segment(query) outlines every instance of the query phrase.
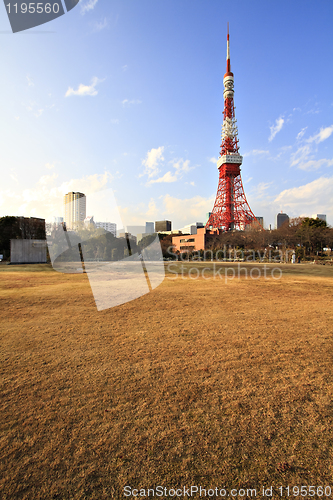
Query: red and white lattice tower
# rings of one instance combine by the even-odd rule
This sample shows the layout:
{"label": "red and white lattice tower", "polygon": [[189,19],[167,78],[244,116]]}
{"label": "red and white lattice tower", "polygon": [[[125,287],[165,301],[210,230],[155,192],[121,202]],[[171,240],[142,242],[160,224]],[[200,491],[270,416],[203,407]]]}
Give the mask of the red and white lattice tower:
{"label": "red and white lattice tower", "polygon": [[240,172],[240,167],[243,158],[239,155],[238,136],[238,131],[235,118],[234,95],[234,76],[231,71],[230,62],[229,37],[229,25],[228,23],[227,46],[227,66],[223,81],[224,85],[224,103],[221,150],[217,165],[219,172],[219,181],[216,198],[213,209],[206,225],[206,228],[220,229],[224,231],[235,230],[244,230],[246,226],[256,223],[260,226],[250,208],[245,195]]}

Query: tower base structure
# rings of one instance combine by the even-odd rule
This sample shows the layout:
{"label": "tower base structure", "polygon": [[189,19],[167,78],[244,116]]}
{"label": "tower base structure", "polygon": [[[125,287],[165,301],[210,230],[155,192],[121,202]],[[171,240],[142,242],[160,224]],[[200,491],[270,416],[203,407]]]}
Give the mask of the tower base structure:
{"label": "tower base structure", "polygon": [[238,230],[245,230],[247,226],[251,226],[258,223],[255,216],[251,210],[246,198],[241,177],[239,160],[241,163],[242,157],[238,155],[234,155],[238,157],[235,163],[236,157],[232,158],[231,162],[224,163],[226,157],[220,157],[218,162],[219,172],[219,182],[214,206],[205,227],[208,229],[217,228],[223,231]]}

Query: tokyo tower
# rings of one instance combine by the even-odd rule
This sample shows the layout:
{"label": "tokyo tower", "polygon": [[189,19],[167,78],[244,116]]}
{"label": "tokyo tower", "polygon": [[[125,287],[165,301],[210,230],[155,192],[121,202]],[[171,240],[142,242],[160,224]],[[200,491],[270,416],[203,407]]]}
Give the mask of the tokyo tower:
{"label": "tokyo tower", "polygon": [[230,60],[229,37],[229,24],[228,22],[227,45],[227,64],[226,71],[223,82],[224,86],[224,103],[221,150],[217,165],[219,172],[219,180],[216,198],[213,209],[206,224],[206,229],[218,229],[223,231],[236,230],[243,230],[248,226],[254,223],[261,227],[250,208],[245,195],[241,177],[240,168],[243,157],[239,154],[237,120],[235,118],[234,95],[234,76],[231,71]]}

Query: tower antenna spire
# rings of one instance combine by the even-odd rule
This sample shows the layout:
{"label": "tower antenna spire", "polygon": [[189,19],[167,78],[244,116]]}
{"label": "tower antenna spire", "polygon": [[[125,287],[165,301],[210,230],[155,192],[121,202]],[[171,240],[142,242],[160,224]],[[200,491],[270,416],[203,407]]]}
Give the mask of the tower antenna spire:
{"label": "tower antenna spire", "polygon": [[230,59],[230,54],[229,37],[229,21],[227,24],[227,63],[226,72],[229,73],[231,72]]}

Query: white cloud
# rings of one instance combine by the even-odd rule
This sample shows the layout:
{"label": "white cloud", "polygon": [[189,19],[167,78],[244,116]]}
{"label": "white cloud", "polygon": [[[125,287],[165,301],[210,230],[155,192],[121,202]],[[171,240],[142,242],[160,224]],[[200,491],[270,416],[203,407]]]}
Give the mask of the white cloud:
{"label": "white cloud", "polygon": [[144,203],[134,207],[120,207],[120,211],[122,216],[123,221],[126,221],[126,225],[142,225],[145,221],[154,220],[159,220],[168,219],[172,221],[172,229],[178,229],[191,222],[196,221],[205,223],[206,214],[212,209],[215,197],[207,198],[207,199],[200,196],[184,199],[176,198],[168,194],[164,196],[160,196],[157,200],[151,198],[148,205]]}
{"label": "white cloud", "polygon": [[325,140],[330,137],[333,132],[333,125],[330,126],[325,128],[321,128],[318,134],[315,135],[311,137],[306,141],[308,142],[314,142],[317,144]]}
{"label": "white cloud", "polygon": [[189,160],[185,160],[185,161],[181,158],[181,159],[172,161],[172,166],[176,169],[177,175],[179,175],[183,172],[187,172],[194,168],[189,166],[190,161]]}
{"label": "white cloud", "polygon": [[26,76],[28,82],[28,86],[30,87],[34,86],[34,83],[28,74],[27,77]]}
{"label": "white cloud", "polygon": [[142,162],[142,164],[145,168],[144,172],[139,176],[148,175],[148,179],[147,186],[158,183],[170,183],[175,182],[182,178],[182,176],[194,168],[195,167],[190,167],[190,160],[177,159],[175,158],[168,162],[174,170],[169,170],[157,178],[158,174],[160,174],[161,168],[160,168],[165,159],[163,155],[164,153],[164,147],[160,146],[159,148],[152,148],[147,154],[146,158]]}
{"label": "white cloud", "polygon": [[254,149],[249,152],[243,154],[243,157],[254,156],[269,154],[269,151],[265,150],[260,150]]}
{"label": "white cloud", "polygon": [[307,161],[311,152],[311,147],[307,144],[304,145],[299,147],[296,151],[297,152],[292,153],[291,157],[292,163],[291,162],[291,167],[301,164]]}
{"label": "white cloud", "polygon": [[172,166],[175,170],[174,174],[170,171],[166,172],[163,176],[158,178],[159,179],[152,179],[148,182],[148,186],[149,184],[158,183],[168,183],[175,182],[181,178],[183,174],[189,172],[193,167],[189,167],[189,160],[185,160],[185,162],[182,158],[177,160],[175,159],[170,162]]}
{"label": "white cloud", "polygon": [[98,22],[95,22],[94,27],[94,31],[101,31],[109,26],[107,18],[105,17],[104,19]]}
{"label": "white cloud", "polygon": [[36,118],[38,118],[43,114],[44,110],[43,108],[39,108],[39,104],[35,101],[30,101],[28,105],[24,105],[27,111],[32,112]]}
{"label": "white cloud", "polygon": [[11,169],[10,177],[14,182],[18,183],[18,177],[17,173],[13,170]]}
{"label": "white cloud", "polygon": [[297,135],[296,139],[297,141],[301,139],[302,138],[304,134],[307,129],[307,127],[304,127]]}
{"label": "white cloud", "polygon": [[284,190],[276,197],[274,201],[284,207],[285,210],[289,210],[295,216],[302,214],[318,213],[333,214],[333,177],[321,177],[307,184],[297,187]]}
{"label": "white cloud", "polygon": [[218,160],[217,158],[213,157],[212,156],[209,160],[209,162],[210,162],[214,164],[216,164]]}
{"label": "white cloud", "polygon": [[77,179],[72,179],[59,185],[56,184],[57,174],[48,175],[42,176],[33,188],[14,191],[4,190],[0,190],[0,211],[3,213],[5,209],[6,215],[14,215],[37,216],[43,218],[48,218],[54,215],[62,215],[64,194],[71,191],[80,191],[87,195],[94,193],[106,188],[112,176],[108,171],[101,175],[96,174]]}
{"label": "white cloud", "polygon": [[160,146],[159,148],[152,148],[147,154],[146,159],[142,161],[142,165],[146,167],[143,174],[147,174],[149,179],[150,178],[156,176],[159,172],[158,164],[159,165],[164,159],[163,154],[164,150],[164,146]]}
{"label": "white cloud", "polygon": [[161,177],[157,179],[153,179],[148,182],[148,184],[159,183],[169,183],[177,181],[178,179],[177,173],[175,174],[173,174],[169,171],[168,171]]}
{"label": "white cloud", "polygon": [[96,96],[99,92],[95,89],[96,85],[105,80],[98,79],[97,77],[93,77],[91,85],[88,85],[80,84],[77,90],[72,89],[74,88],[69,87],[64,97],[68,97],[73,95],[82,96]]}
{"label": "white cloud", "polygon": [[58,174],[54,172],[52,175],[45,175],[40,178],[38,182],[41,185],[45,185],[52,184],[54,180],[58,177]]}
{"label": "white cloud", "polygon": [[145,214],[147,218],[153,218],[158,214],[158,210],[155,201],[152,199],[151,199],[148,206],[148,209]]}
{"label": "white cloud", "polygon": [[130,100],[129,99],[125,99],[122,101],[122,105],[125,106],[129,106],[135,104],[141,104],[142,102],[142,101],[138,99],[134,99]]}
{"label": "white cloud", "polygon": [[324,166],[328,167],[333,166],[333,159],[322,159],[318,160],[309,160],[299,164],[298,168],[305,171],[310,171],[317,170],[323,166]]}
{"label": "white cloud", "polygon": [[98,1],[99,0],[87,0],[86,2],[82,2],[81,7],[81,14],[83,15],[87,12],[94,9]]}
{"label": "white cloud", "polygon": [[[291,167],[298,166],[296,167],[300,169],[306,171],[312,171],[317,170],[322,167],[329,167],[333,165],[333,159],[322,158],[318,158],[318,155],[315,155],[314,147],[313,143],[319,144],[321,142],[330,137],[333,132],[333,125],[325,128],[321,128],[319,133],[313,136],[306,140],[301,141],[300,144],[301,144],[297,149],[291,156]],[[297,139],[301,139],[304,134],[306,127],[298,133]]]}
{"label": "white cloud", "polygon": [[126,64],[121,67],[121,68],[123,71],[127,71],[128,69],[128,65]]}
{"label": "white cloud", "polygon": [[264,194],[265,196],[266,192],[270,187],[273,183],[274,182],[260,182],[254,189],[254,196],[257,198],[261,198]]}
{"label": "white cloud", "polygon": [[50,170],[54,168],[55,166],[55,165],[50,163],[46,163],[45,166],[46,168]]}
{"label": "white cloud", "polygon": [[166,215],[175,222],[174,227],[177,228],[181,227],[187,223],[194,221],[198,221],[205,222],[205,217],[207,212],[211,211],[214,202],[215,196],[208,198],[198,196],[188,199],[179,199],[168,194],[163,197],[164,213]]}
{"label": "white cloud", "polygon": [[270,129],[271,133],[269,139],[267,140],[272,141],[276,135],[282,128],[284,123],[284,119],[283,117],[279,117],[276,121],[275,125],[271,126]]}

